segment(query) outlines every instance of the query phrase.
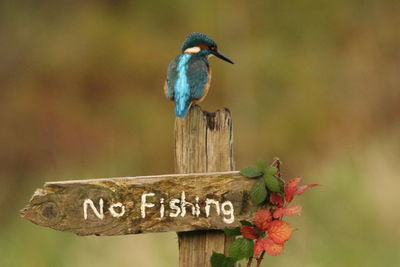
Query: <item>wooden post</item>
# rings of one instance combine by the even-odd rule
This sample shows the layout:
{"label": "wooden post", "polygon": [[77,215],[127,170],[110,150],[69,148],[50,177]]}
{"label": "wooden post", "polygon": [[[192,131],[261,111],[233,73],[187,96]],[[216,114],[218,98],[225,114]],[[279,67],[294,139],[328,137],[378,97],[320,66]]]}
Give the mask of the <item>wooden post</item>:
{"label": "wooden post", "polygon": [[[190,110],[187,116],[183,119],[177,118],[175,122],[175,171],[178,173],[198,173],[207,172],[230,171],[234,170],[233,147],[232,122],[230,113],[228,109],[223,109],[219,110],[215,113],[209,113],[201,110],[200,106],[193,106]],[[213,251],[226,254],[230,244],[233,239],[226,237],[222,231],[218,230],[210,230],[206,231],[202,231],[182,232],[178,233],[179,243],[179,267],[210,266],[210,258]],[[214,185],[205,183],[204,188],[211,187]]]}

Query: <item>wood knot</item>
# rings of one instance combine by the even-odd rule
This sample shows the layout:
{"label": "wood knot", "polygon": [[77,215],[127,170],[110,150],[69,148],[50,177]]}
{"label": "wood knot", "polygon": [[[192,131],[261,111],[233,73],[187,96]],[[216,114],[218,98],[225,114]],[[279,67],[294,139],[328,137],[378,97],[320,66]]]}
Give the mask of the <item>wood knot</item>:
{"label": "wood knot", "polygon": [[41,215],[45,218],[49,220],[52,220],[58,217],[58,208],[56,204],[52,202],[48,202],[44,204],[41,209]]}

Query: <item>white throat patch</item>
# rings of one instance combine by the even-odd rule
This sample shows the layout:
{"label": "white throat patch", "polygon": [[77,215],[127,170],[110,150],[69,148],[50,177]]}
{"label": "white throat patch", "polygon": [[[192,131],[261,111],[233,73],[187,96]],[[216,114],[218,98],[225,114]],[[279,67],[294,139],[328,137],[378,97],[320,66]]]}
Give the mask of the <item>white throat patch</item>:
{"label": "white throat patch", "polygon": [[184,53],[195,54],[201,51],[201,48],[197,46],[189,48],[187,48],[184,52]]}

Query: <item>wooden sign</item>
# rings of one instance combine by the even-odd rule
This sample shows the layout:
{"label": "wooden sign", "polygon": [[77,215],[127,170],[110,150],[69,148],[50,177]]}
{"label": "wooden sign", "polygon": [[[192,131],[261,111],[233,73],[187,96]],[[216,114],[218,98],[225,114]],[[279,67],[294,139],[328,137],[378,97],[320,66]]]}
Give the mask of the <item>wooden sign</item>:
{"label": "wooden sign", "polygon": [[20,212],[23,217],[39,225],[62,231],[67,231],[82,235],[119,235],[169,231],[178,232],[179,256],[179,267],[192,266],[210,267],[210,258],[213,252],[226,254],[234,238],[226,236],[222,231],[215,230],[239,225],[240,220],[250,220],[254,215],[256,210],[249,198],[249,192],[255,181],[244,177],[234,171],[232,119],[229,110],[225,108],[213,113],[205,112],[198,106],[193,106],[186,117],[175,119],[175,171],[180,174],[155,176],[81,180],[58,182],[49,182],[35,192],[29,204]]}
{"label": "wooden sign", "polygon": [[36,224],[62,231],[67,231],[82,235],[116,235],[135,234],[153,232],[203,230],[237,226],[240,220],[249,220],[254,216],[255,208],[250,202],[249,192],[255,180],[243,177],[238,171],[199,174],[184,174],[85,180],[76,180],[45,183],[42,189],[37,189],[29,203],[21,212],[22,216]]}

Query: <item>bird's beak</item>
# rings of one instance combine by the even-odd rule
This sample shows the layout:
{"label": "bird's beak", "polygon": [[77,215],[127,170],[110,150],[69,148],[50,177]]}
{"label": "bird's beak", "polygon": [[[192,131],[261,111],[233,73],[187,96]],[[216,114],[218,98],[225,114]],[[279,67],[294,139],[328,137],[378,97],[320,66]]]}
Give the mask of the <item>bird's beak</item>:
{"label": "bird's beak", "polygon": [[224,55],[220,52],[216,51],[212,51],[212,54],[219,58],[232,64],[234,64],[234,62],[230,59]]}

